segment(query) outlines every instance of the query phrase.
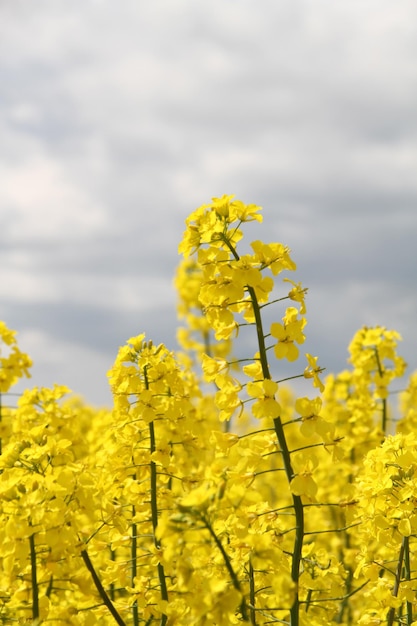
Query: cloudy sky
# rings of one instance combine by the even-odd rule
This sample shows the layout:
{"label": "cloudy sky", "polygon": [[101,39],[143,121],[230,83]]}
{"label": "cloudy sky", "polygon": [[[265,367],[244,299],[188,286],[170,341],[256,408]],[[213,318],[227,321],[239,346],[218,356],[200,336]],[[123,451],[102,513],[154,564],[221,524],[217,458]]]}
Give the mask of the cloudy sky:
{"label": "cloudy sky", "polygon": [[110,402],[106,374],[121,343],[144,330],[149,338],[175,348],[176,311],[172,277],[178,260],[177,249],[187,214],[214,196],[232,193],[245,202],[263,205],[264,222],[251,237],[289,244],[298,267],[296,278],[309,287],[306,349],[318,355],[329,372],[344,369],[351,335],[362,325],[382,324],[403,334],[402,352],[412,369],[417,368],[417,288],[417,5],[415,0],[262,0],[152,0],[37,0],[1,0],[0,15],[0,318],[19,332],[20,344],[35,360],[32,384],[49,386],[56,382],[66,384],[96,405]]}

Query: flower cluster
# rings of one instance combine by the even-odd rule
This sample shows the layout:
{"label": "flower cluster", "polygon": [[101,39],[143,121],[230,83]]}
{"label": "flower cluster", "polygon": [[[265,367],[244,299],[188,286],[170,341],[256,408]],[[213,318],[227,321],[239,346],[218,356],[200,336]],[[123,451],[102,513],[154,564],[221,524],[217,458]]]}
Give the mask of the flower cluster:
{"label": "flower cluster", "polygon": [[[6,393],[18,380],[24,376],[29,377],[29,370],[32,365],[32,361],[28,355],[20,351],[16,339],[16,332],[8,328],[4,322],[0,320],[0,393]],[[8,353],[3,356],[1,350],[1,343],[6,348]]]}
{"label": "flower cluster", "polygon": [[[395,422],[389,401],[393,382],[404,373],[405,363],[397,354],[398,334],[382,327],[360,329],[350,344],[350,368],[323,381],[318,358],[309,354],[297,377],[308,389],[298,397],[275,373],[278,361],[298,362],[306,324],[306,288],[285,275],[296,267],[285,244],[252,241],[249,253],[240,254],[244,223],[261,221],[261,208],[224,196],[196,210],[188,219],[180,251],[184,256],[176,276],[181,323],[179,354],[138,334],[121,346],[108,376],[114,399],[112,410],[96,410],[69,396],[65,387],[27,389],[13,409],[0,405],[2,446],[0,460],[0,623],[106,626],[221,626],[283,624],[293,626],[404,624],[415,626],[417,609],[416,373],[400,396],[400,418]],[[0,340],[7,355],[0,360],[0,391],[5,395],[18,377],[29,374],[30,359],[18,349],[14,332],[0,322]]]}

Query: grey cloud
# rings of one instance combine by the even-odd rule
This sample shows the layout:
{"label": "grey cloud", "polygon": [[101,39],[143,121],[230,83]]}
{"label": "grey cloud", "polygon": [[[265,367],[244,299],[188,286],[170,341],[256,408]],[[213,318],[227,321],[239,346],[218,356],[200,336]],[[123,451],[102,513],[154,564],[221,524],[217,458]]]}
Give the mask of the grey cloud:
{"label": "grey cloud", "polygon": [[[111,2],[42,2],[34,9],[18,3],[1,7],[0,46],[5,50],[0,65],[4,99],[0,105],[3,142],[0,160],[5,182],[0,200],[0,271],[3,281],[17,276],[16,295],[9,286],[0,313],[13,328],[40,331],[36,350],[67,341],[87,360],[103,364],[103,373],[121,341],[144,330],[156,340],[175,345],[175,297],[170,283],[178,260],[177,249],[187,213],[214,196],[229,193],[264,206],[264,225],[250,228],[245,239],[281,240],[291,246],[298,267],[297,278],[309,286],[308,341],[330,370],[344,366],[347,343],[359,324],[398,324],[406,340],[411,365],[415,365],[415,239],[417,227],[416,142],[416,12],[412,0],[394,6],[388,1],[338,3],[297,1],[282,3],[266,0],[261,9],[250,2],[193,3],[188,0],[117,5]],[[39,285],[39,293],[24,298],[24,285]],[[136,292],[142,289],[148,301],[143,307]],[[78,366],[70,363],[65,371],[70,377]],[[43,376],[52,367],[41,359]],[[93,398],[101,397],[98,382]]]}
{"label": "grey cloud", "polygon": [[15,328],[25,328],[29,319],[31,326],[39,329],[50,336],[52,341],[64,340],[75,344],[86,345],[90,348],[114,358],[120,345],[124,344],[129,337],[145,332],[156,343],[164,342],[174,350],[176,344],[171,332],[167,332],[167,327],[171,330],[176,327],[176,316],[174,302],[169,302],[163,307],[150,307],[149,310],[133,312],[104,310],[96,306],[89,304],[83,306],[66,302],[64,306],[62,303],[52,303],[48,305],[41,303],[33,303],[19,307],[5,304],[4,309],[6,314],[12,315],[13,323]]}

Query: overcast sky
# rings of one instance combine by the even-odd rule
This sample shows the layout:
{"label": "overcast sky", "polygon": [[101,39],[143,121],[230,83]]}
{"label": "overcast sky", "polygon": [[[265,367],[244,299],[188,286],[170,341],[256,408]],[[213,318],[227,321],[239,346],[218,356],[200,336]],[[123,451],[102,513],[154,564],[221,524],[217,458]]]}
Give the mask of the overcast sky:
{"label": "overcast sky", "polygon": [[259,2],[243,0],[70,0],[1,0],[0,13],[0,318],[19,332],[20,344],[35,360],[31,384],[49,386],[56,382],[66,384],[94,404],[110,403],[106,374],[125,339],[142,332],[174,349],[177,324],[172,280],[186,215],[212,197],[232,193],[245,202],[263,205],[264,222],[250,237],[289,244],[298,267],[296,278],[309,287],[306,349],[317,355],[329,372],[345,368],[349,341],[359,326],[379,324],[396,329],[404,336],[401,351],[412,369],[417,368],[417,3],[413,0],[263,0]]}

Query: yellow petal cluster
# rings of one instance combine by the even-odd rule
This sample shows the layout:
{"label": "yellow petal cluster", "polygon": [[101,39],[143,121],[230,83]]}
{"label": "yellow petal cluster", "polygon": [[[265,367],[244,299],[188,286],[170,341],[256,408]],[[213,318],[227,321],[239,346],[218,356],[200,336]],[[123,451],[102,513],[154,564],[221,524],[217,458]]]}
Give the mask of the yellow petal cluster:
{"label": "yellow petal cluster", "polygon": [[[292,626],[417,624],[417,374],[412,374],[399,395],[398,410],[392,407],[392,394],[406,367],[397,351],[400,335],[381,326],[361,328],[350,342],[348,368],[323,380],[318,358],[307,353],[298,373],[282,374],[282,367],[299,361],[306,323],[306,288],[285,275],[297,268],[286,245],[255,240],[242,252],[245,222],[261,222],[261,208],[225,195],[198,208],[188,217],[180,251],[184,255],[174,279],[178,293],[179,353],[146,338],[144,333],[132,336],[120,347],[108,376],[113,395],[111,409],[92,409],[63,386],[27,389],[16,402],[9,390],[20,377],[29,375],[30,358],[19,350],[15,333],[0,321],[0,620],[3,624],[102,626],[220,626],[285,624]],[[296,377],[298,396],[287,384]],[[313,398],[303,387],[313,385]]]}

